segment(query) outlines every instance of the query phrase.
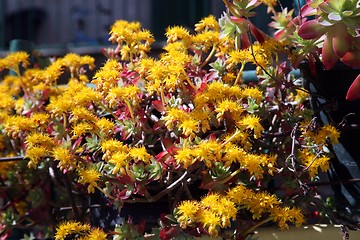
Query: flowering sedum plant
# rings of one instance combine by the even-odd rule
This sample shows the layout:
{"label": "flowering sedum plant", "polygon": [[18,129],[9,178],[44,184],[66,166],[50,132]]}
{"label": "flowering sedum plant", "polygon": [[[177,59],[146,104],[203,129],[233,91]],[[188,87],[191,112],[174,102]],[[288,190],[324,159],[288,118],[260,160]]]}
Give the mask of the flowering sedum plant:
{"label": "flowering sedum plant", "polygon": [[[328,170],[330,157],[329,146],[338,142],[339,132],[331,125],[320,126],[313,117],[307,103],[307,93],[301,86],[301,81],[292,74],[287,60],[293,57],[287,43],[268,37],[249,21],[258,4],[267,4],[273,10],[274,1],[225,1],[228,10],[218,22],[213,16],[206,17],[196,24],[194,33],[178,25],[166,29],[167,42],[159,56],[149,57],[153,36],[137,22],[117,21],[111,26],[110,39],[117,47],[103,51],[109,58],[90,80],[86,71],[95,68],[93,58],[70,53],[43,66],[30,65],[28,54],[23,52],[12,53],[0,60],[0,66],[4,75],[0,88],[1,163],[1,233],[6,238],[19,232],[58,239],[169,239],[177,237],[220,236],[224,239],[244,239],[250,237],[256,228],[265,224],[276,223],[282,230],[294,225],[298,227],[314,216],[314,211],[326,213],[327,207],[318,194],[315,186],[319,174]],[[159,225],[147,227],[147,222],[139,221],[126,210],[130,205],[151,204],[157,202],[167,207],[157,215],[152,215],[151,219],[159,219]],[[256,67],[257,82],[245,83],[243,77],[245,66]],[[57,85],[64,72],[70,75],[67,85]],[[95,209],[108,213],[96,218]]]}

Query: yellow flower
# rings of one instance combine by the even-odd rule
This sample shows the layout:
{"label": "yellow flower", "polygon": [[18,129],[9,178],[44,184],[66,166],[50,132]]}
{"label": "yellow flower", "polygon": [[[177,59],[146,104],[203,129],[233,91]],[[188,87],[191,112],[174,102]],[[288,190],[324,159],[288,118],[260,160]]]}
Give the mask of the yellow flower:
{"label": "yellow flower", "polygon": [[174,42],[168,43],[162,48],[168,52],[182,52],[187,53],[187,48],[184,43],[185,42],[176,41],[178,42]]}
{"label": "yellow flower", "polygon": [[259,117],[255,115],[248,115],[244,117],[239,121],[238,120],[237,124],[240,129],[248,129],[253,130],[254,134],[254,138],[259,138],[261,135],[261,133],[264,129],[260,123],[260,117]]}
{"label": "yellow flower", "polygon": [[210,110],[207,108],[197,107],[190,113],[190,117],[199,123],[199,129],[204,133],[211,129],[210,122],[209,120],[211,115]]}
{"label": "yellow flower", "polygon": [[8,93],[2,92],[0,92],[0,108],[6,110],[10,112],[15,105],[15,101],[13,97],[13,96]]}
{"label": "yellow flower", "polygon": [[125,87],[118,87],[112,88],[110,89],[108,94],[105,99],[105,100],[109,102],[109,106],[116,108],[119,103],[120,102],[131,101],[136,104],[139,99],[140,90],[138,86],[133,85],[129,85]]}
{"label": "yellow flower", "polygon": [[207,141],[202,141],[197,147],[194,151],[194,155],[198,158],[199,158],[203,161],[204,161],[207,167],[212,167],[215,162],[217,162],[221,161],[222,157],[222,145],[218,142],[215,140],[211,140]]}
{"label": "yellow flower", "polygon": [[34,146],[34,147],[27,149],[25,155],[26,158],[29,158],[28,167],[33,167],[34,169],[42,158],[47,156],[49,152],[44,146]]}
{"label": "yellow flower", "polygon": [[205,31],[210,30],[220,31],[220,27],[216,18],[212,15],[209,16],[204,18],[199,22],[200,23],[195,24],[195,31],[198,32],[205,30]]}
{"label": "yellow flower", "polygon": [[303,165],[304,163],[305,168],[309,173],[309,177],[313,177],[317,175],[320,167],[321,171],[326,172],[330,167],[330,158],[324,155],[317,155],[313,153],[312,153],[307,149],[303,149],[305,150],[299,151],[299,157],[301,158]]}
{"label": "yellow flower", "polygon": [[253,99],[258,103],[262,100],[263,100],[263,96],[261,91],[256,87],[245,87],[242,91],[242,97],[246,99],[248,98],[252,98]]}
{"label": "yellow flower", "polygon": [[261,157],[257,155],[248,153],[242,161],[241,163],[243,168],[244,168],[253,176],[257,177],[261,177],[263,174],[264,170],[262,168],[261,163]]}
{"label": "yellow flower", "polygon": [[89,123],[83,122],[81,122],[73,126],[72,133],[73,134],[72,139],[74,139],[78,138],[86,133],[87,133],[94,129],[93,128]]}
{"label": "yellow flower", "polygon": [[232,163],[236,162],[242,164],[243,164],[244,160],[246,157],[246,152],[241,148],[233,144],[229,144],[228,142],[225,147],[225,153],[223,158],[223,162],[224,160],[226,166],[230,166]]}
{"label": "yellow flower", "polygon": [[90,168],[88,169],[81,169],[78,171],[79,177],[78,182],[82,184],[88,184],[88,185],[87,189],[88,193],[94,193],[96,187],[98,187],[97,182],[100,178],[101,174],[94,168]]}
{"label": "yellow flower", "polygon": [[330,140],[331,144],[335,144],[339,143],[338,139],[340,138],[340,133],[334,126],[330,125],[326,125],[321,128],[319,135],[325,135]]}
{"label": "yellow flower", "polygon": [[112,172],[113,174],[117,174],[122,168],[126,167],[127,164],[129,160],[129,154],[128,154],[124,152],[118,152],[114,153],[108,161],[108,162],[113,164],[115,165]]}
{"label": "yellow flower", "polygon": [[271,210],[271,215],[274,219],[275,222],[277,222],[280,229],[289,229],[288,222],[296,223],[294,224],[298,227],[300,227],[305,221],[304,215],[301,212],[301,210],[294,207],[293,208],[287,207],[280,207],[278,206]]}
{"label": "yellow flower", "polygon": [[75,107],[72,111],[72,116],[69,122],[71,123],[81,121],[86,121],[90,123],[94,123],[97,122],[97,118],[94,114],[84,107],[80,107],[82,106],[78,107]]}
{"label": "yellow flower", "polygon": [[208,209],[201,209],[203,210],[199,212],[198,217],[199,222],[202,223],[203,227],[208,231],[211,237],[217,237],[218,233],[218,231],[217,227],[219,227],[221,222],[221,220],[219,216],[214,212]]}
{"label": "yellow flower", "polygon": [[277,2],[277,0],[260,0],[261,2],[269,7],[273,7],[276,6]]}
{"label": "yellow flower", "polygon": [[196,48],[200,50],[205,52],[209,50],[212,47],[218,44],[220,40],[220,32],[206,30],[196,34],[194,37],[193,35],[191,39]]}
{"label": "yellow flower", "polygon": [[170,108],[167,112],[166,116],[163,117],[164,121],[165,119],[165,124],[168,129],[172,129],[172,126],[174,122],[179,121],[181,122],[187,119],[188,118],[186,113],[182,110],[175,108]]}
{"label": "yellow flower", "polygon": [[18,65],[20,64],[24,67],[28,66],[29,64],[29,54],[25,52],[19,51],[21,52],[17,52],[11,53],[4,58],[0,59],[0,69],[5,68],[9,69],[18,70]]}
{"label": "yellow flower", "polygon": [[186,119],[181,123],[179,127],[181,128],[184,135],[187,136],[191,137],[195,137],[196,133],[198,132],[199,122],[194,120],[194,119],[189,118],[187,119]]}
{"label": "yellow flower", "polygon": [[41,132],[30,133],[26,138],[26,141],[25,141],[27,148],[31,148],[35,146],[43,146],[49,149],[50,148],[55,145],[55,143],[53,139],[48,135]]}
{"label": "yellow flower", "polygon": [[190,34],[188,30],[181,26],[175,26],[173,27],[168,27],[165,34],[167,38],[167,42],[169,43],[178,41],[179,40],[183,40],[185,44],[189,43],[190,39]]}
{"label": "yellow flower", "polygon": [[187,201],[182,201],[178,207],[177,208],[177,214],[180,216],[177,216],[177,220],[180,224],[180,227],[185,228],[193,223],[195,223],[197,219],[197,215],[199,210],[199,205],[196,201],[190,200],[185,200]]}
{"label": "yellow flower", "polygon": [[102,94],[107,96],[108,91],[112,88],[116,87],[117,85],[118,80],[119,80],[122,68],[121,66],[116,59],[109,59],[100,70],[96,72],[93,78],[92,83],[96,85],[96,90]]}
{"label": "yellow flower", "polygon": [[47,127],[49,120],[50,116],[46,113],[33,113],[30,118],[31,119],[29,120],[33,122],[34,126],[39,127]]}
{"label": "yellow flower", "polygon": [[193,150],[189,148],[185,148],[181,149],[176,152],[175,159],[177,162],[177,163],[181,165],[186,169],[190,166],[196,162],[196,158],[193,154]]}
{"label": "yellow flower", "polygon": [[58,166],[60,170],[63,170],[71,166],[72,162],[72,156],[69,150],[63,146],[59,146],[53,149],[53,153],[54,159],[59,161],[59,162]]}
{"label": "yellow flower", "polygon": [[213,209],[220,215],[221,223],[221,227],[230,227],[231,225],[231,220],[236,220],[237,210],[235,203],[226,197],[222,196],[219,200],[218,204],[216,209]]}
{"label": "yellow flower", "polygon": [[22,135],[24,132],[33,130],[35,128],[33,122],[29,121],[29,118],[25,117],[26,116],[12,115],[5,119],[4,128],[5,126],[5,132],[8,136],[12,136],[12,138],[16,138]]}
{"label": "yellow flower", "polygon": [[67,113],[74,105],[74,103],[70,97],[64,94],[65,95],[58,96],[54,96],[50,98],[50,102],[46,108],[46,110],[54,116],[59,117],[60,117],[64,114],[62,113]]}
{"label": "yellow flower", "polygon": [[81,90],[74,95],[74,99],[76,106],[86,106],[90,103],[95,102],[95,103],[100,101],[102,97],[100,93],[89,87],[85,87],[85,85]]}
{"label": "yellow flower", "polygon": [[251,61],[252,57],[248,50],[231,50],[233,51],[229,52],[229,56],[226,61],[227,66],[229,66],[226,68],[230,69],[234,67],[238,64],[241,63],[243,64]]}
{"label": "yellow flower", "polygon": [[76,234],[77,233],[84,234],[84,233],[89,231],[90,229],[90,225],[88,224],[81,224],[80,222],[72,221],[65,221],[61,223],[56,227],[55,240],[65,240],[68,235]]}
{"label": "yellow flower", "polygon": [[143,146],[141,147],[137,147],[131,148],[129,153],[131,157],[135,160],[135,162],[139,161],[139,160],[145,163],[149,163],[151,159],[151,155],[147,152],[145,147]]}
{"label": "yellow flower", "polygon": [[95,63],[94,65],[95,60],[93,57],[87,56],[81,56],[77,54],[73,53],[68,53],[61,59],[58,60],[61,61],[61,65],[67,67],[70,71],[72,75],[80,73],[79,72],[80,67],[84,65],[88,65],[90,69],[96,68],[95,67]]}
{"label": "yellow flower", "polygon": [[25,201],[19,201],[21,202],[16,202],[15,205],[16,210],[19,214],[21,217],[25,216],[25,215],[27,211],[28,203]]}
{"label": "yellow flower", "polygon": [[84,240],[105,240],[107,239],[107,235],[102,229],[98,228],[94,228],[87,234],[89,235],[85,236]]}
{"label": "yellow flower", "polygon": [[95,124],[101,131],[107,135],[114,133],[114,129],[115,123],[103,117],[103,118],[98,119]]}
{"label": "yellow flower", "polygon": [[121,142],[115,139],[109,139],[104,142],[101,143],[101,149],[104,154],[103,157],[104,160],[109,160],[115,152],[126,152],[128,151],[128,147]]}
{"label": "yellow flower", "polygon": [[230,84],[234,83],[235,79],[236,79],[236,75],[235,74],[231,72],[227,72],[222,78],[225,83]]}
{"label": "yellow flower", "polygon": [[236,102],[226,99],[225,99],[218,104],[215,110],[218,114],[217,113],[216,118],[219,120],[217,121],[222,121],[224,118],[225,113],[230,113],[231,118],[235,120],[239,119],[239,118],[241,114],[244,110],[241,105],[240,105]]}
{"label": "yellow flower", "polygon": [[250,189],[247,188],[243,185],[237,185],[237,186],[228,190],[227,195],[230,199],[230,200],[236,204],[240,205],[244,205],[246,206],[250,200],[254,197],[254,192]]}
{"label": "yellow flower", "polygon": [[12,162],[2,162],[0,168],[0,178],[3,179],[7,178],[9,173],[10,173],[12,168],[18,164],[14,161]]}

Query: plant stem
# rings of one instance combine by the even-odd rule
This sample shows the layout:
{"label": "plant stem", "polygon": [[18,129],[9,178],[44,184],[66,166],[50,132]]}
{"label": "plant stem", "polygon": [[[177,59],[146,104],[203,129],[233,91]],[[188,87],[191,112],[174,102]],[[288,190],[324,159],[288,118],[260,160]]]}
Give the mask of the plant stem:
{"label": "plant stem", "polygon": [[204,67],[210,60],[211,58],[214,54],[216,50],[216,46],[214,44],[211,51],[205,60],[200,66],[200,68]]}
{"label": "plant stem", "polygon": [[230,180],[232,178],[240,172],[240,169],[237,169],[237,170],[233,172],[227,177],[221,181],[219,182],[223,184]]}
{"label": "plant stem", "polygon": [[105,191],[99,187],[97,186],[95,187],[107,197],[113,200],[116,200],[116,198],[110,195]]}
{"label": "plant stem", "polygon": [[232,141],[239,133],[240,135],[240,131],[238,130],[236,130],[236,132],[224,142],[223,141],[222,146],[224,146],[228,143]]}
{"label": "plant stem", "polygon": [[125,100],[125,102],[127,106],[132,119],[133,120],[135,120],[134,113],[131,105],[129,101],[127,100]]}
{"label": "plant stem", "polygon": [[241,67],[237,75],[234,85],[237,85],[239,83],[242,76],[243,71],[245,66],[245,64],[243,61],[241,64]]}
{"label": "plant stem", "polygon": [[257,223],[251,227],[246,230],[243,234],[243,238],[244,237],[251,233],[256,229],[262,225],[274,219],[273,217],[269,217]]}
{"label": "plant stem", "polygon": [[77,208],[74,196],[71,188],[71,184],[70,180],[68,176],[68,174],[64,174],[64,179],[66,187],[66,188],[68,195],[71,206],[76,220],[80,220],[80,216]]}

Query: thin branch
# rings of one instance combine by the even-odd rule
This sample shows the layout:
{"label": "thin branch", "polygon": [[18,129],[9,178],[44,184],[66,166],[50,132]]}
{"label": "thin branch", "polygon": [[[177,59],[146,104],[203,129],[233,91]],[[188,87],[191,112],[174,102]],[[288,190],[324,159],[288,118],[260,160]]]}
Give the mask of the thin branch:
{"label": "thin branch", "polygon": [[9,162],[16,161],[27,160],[27,161],[30,159],[23,157],[25,156],[15,156],[11,157],[1,157],[0,159],[0,163],[3,162]]}
{"label": "thin branch", "polygon": [[188,175],[188,171],[185,171],[178,179],[171,184],[165,189],[160,192],[154,196],[152,196],[148,195],[146,199],[140,198],[135,198],[127,200],[124,200],[124,202],[134,203],[139,202],[155,202],[157,201],[167,194],[172,190],[182,183],[182,182]]}
{"label": "thin branch", "polygon": [[76,205],[75,199],[71,188],[71,184],[70,180],[68,176],[68,174],[64,174],[64,179],[68,195],[69,199],[74,215],[77,220],[80,220],[80,217],[78,209]]}

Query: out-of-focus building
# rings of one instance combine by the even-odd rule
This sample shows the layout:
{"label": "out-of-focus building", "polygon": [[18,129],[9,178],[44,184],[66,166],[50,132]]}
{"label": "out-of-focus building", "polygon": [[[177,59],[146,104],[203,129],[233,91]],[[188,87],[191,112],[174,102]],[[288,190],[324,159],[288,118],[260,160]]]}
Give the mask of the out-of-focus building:
{"label": "out-of-focus building", "polygon": [[224,8],[222,0],[0,0],[0,50],[7,50],[9,46],[9,42],[14,39],[23,39],[32,41],[38,49],[46,49],[55,53],[61,54],[72,48],[86,48],[89,52],[91,48],[98,49],[98,46],[110,44],[107,40],[110,25],[117,19],[122,19],[130,21],[140,21],[143,27],[151,30],[157,39],[163,39],[165,28],[170,25],[181,25],[192,29],[195,23],[199,21],[202,17],[213,14],[219,17]]}

